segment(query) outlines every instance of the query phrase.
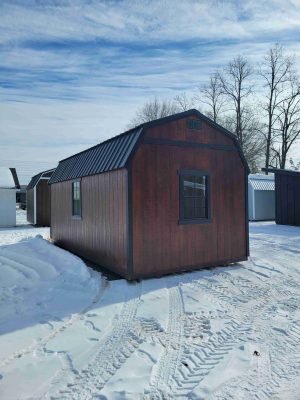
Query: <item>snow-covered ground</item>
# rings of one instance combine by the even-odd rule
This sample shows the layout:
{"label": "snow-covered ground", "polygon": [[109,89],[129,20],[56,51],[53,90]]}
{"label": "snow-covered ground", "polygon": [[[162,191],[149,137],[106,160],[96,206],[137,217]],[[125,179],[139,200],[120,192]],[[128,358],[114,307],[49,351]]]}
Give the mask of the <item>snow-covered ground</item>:
{"label": "snow-covered ground", "polygon": [[36,234],[48,237],[48,229],[37,229],[21,224],[16,229],[0,229],[0,338],[0,399],[18,399],[194,399],[237,400],[267,399],[300,400],[300,227],[277,226],[273,223],[251,223],[250,227],[251,239],[251,257],[249,261],[235,265],[131,283],[121,280],[108,282],[99,274],[88,269],[80,259],[56,247]]}

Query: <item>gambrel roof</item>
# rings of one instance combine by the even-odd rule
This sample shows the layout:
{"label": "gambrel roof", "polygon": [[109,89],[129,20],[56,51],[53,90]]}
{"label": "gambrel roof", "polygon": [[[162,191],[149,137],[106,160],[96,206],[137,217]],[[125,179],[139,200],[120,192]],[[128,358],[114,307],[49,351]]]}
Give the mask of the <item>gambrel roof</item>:
{"label": "gambrel roof", "polygon": [[43,171],[39,173],[32,177],[26,189],[29,190],[29,189],[33,189],[37,184],[41,178],[50,178],[53,173],[53,171],[56,169],[53,169],[49,170]]}
{"label": "gambrel roof", "polygon": [[139,143],[147,128],[190,116],[196,116],[208,123],[222,133],[232,139],[240,155],[243,165],[249,174],[249,169],[246,161],[237,139],[234,135],[202,114],[198,110],[192,109],[187,111],[179,113],[166,117],[144,123],[132,129],[81,152],[60,161],[58,166],[49,181],[49,184],[65,181],[110,171],[126,167],[127,163],[134,153]]}

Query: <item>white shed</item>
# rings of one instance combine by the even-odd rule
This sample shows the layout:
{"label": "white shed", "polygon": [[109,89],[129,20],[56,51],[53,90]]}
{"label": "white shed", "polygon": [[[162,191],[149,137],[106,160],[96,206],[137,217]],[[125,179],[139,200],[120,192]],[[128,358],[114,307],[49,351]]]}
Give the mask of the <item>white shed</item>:
{"label": "white shed", "polygon": [[248,178],[248,194],[249,216],[249,221],[260,220],[275,220],[275,186],[274,175],[250,174]]}
{"label": "white shed", "polygon": [[4,167],[0,167],[0,227],[10,227],[16,225],[16,186],[15,177],[14,175],[16,170]]}

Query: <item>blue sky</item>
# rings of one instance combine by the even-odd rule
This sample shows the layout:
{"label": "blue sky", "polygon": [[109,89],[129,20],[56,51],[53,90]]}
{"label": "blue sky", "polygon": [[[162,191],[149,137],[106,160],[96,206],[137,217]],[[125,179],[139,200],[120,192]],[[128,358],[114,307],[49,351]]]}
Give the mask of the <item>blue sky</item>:
{"label": "blue sky", "polygon": [[282,43],[288,51],[296,55],[297,68],[300,72],[300,2],[296,0],[252,1],[197,1],[193,0],[151,1],[35,0],[0,1],[0,164],[18,167],[22,183],[26,183],[32,174],[54,166],[61,159],[123,131],[144,101],[152,97],[171,98],[182,91],[192,95],[199,84],[204,83],[210,73],[223,66],[236,55],[242,54],[248,57],[255,67],[259,66],[267,49],[276,42]]}

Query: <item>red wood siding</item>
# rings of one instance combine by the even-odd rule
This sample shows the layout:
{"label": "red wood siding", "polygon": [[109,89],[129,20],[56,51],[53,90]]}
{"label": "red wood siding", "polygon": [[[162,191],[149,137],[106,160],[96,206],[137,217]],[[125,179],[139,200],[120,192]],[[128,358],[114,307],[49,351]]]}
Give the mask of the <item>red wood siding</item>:
{"label": "red wood siding", "polygon": [[229,145],[233,145],[233,140],[217,130],[210,125],[206,122],[202,120],[202,126],[200,130],[193,129],[189,129],[186,127],[187,119],[199,119],[196,117],[189,117],[167,123],[150,128],[148,130],[144,138],[169,139],[181,141],[189,141],[197,143],[214,144]]}
{"label": "red wood siding", "polygon": [[[134,157],[132,165],[133,209],[133,265],[134,275],[138,277],[160,275],[166,273],[195,268],[206,265],[217,265],[247,258],[247,242],[245,208],[246,197],[245,192],[245,169],[237,151],[227,151],[202,148],[182,147],[153,144],[141,144]],[[212,223],[179,225],[179,177],[177,171],[180,169],[204,170],[211,173],[211,209]],[[171,140],[183,140],[192,141],[189,130],[185,131],[185,125],[184,121],[172,122],[172,129],[166,125],[160,127],[152,128],[146,137],[153,136]],[[233,144],[231,139],[225,137],[218,132],[212,131],[212,137],[205,128],[205,132],[193,133],[199,144],[202,140],[206,143],[225,144]]]}
{"label": "red wood siding", "polygon": [[125,276],[127,268],[127,170],[123,169],[97,175],[81,178],[82,211],[82,219],[76,219],[72,218],[72,181],[67,181],[51,185],[51,236],[58,245],[119,273]]}
{"label": "red wood siding", "polygon": [[48,184],[48,180],[42,179],[41,179],[36,186],[36,225],[39,226],[49,226],[50,224],[50,188]]}
{"label": "red wood siding", "polygon": [[26,203],[27,220],[30,224],[34,224],[34,189],[30,189],[26,191],[27,195],[27,205]]}

